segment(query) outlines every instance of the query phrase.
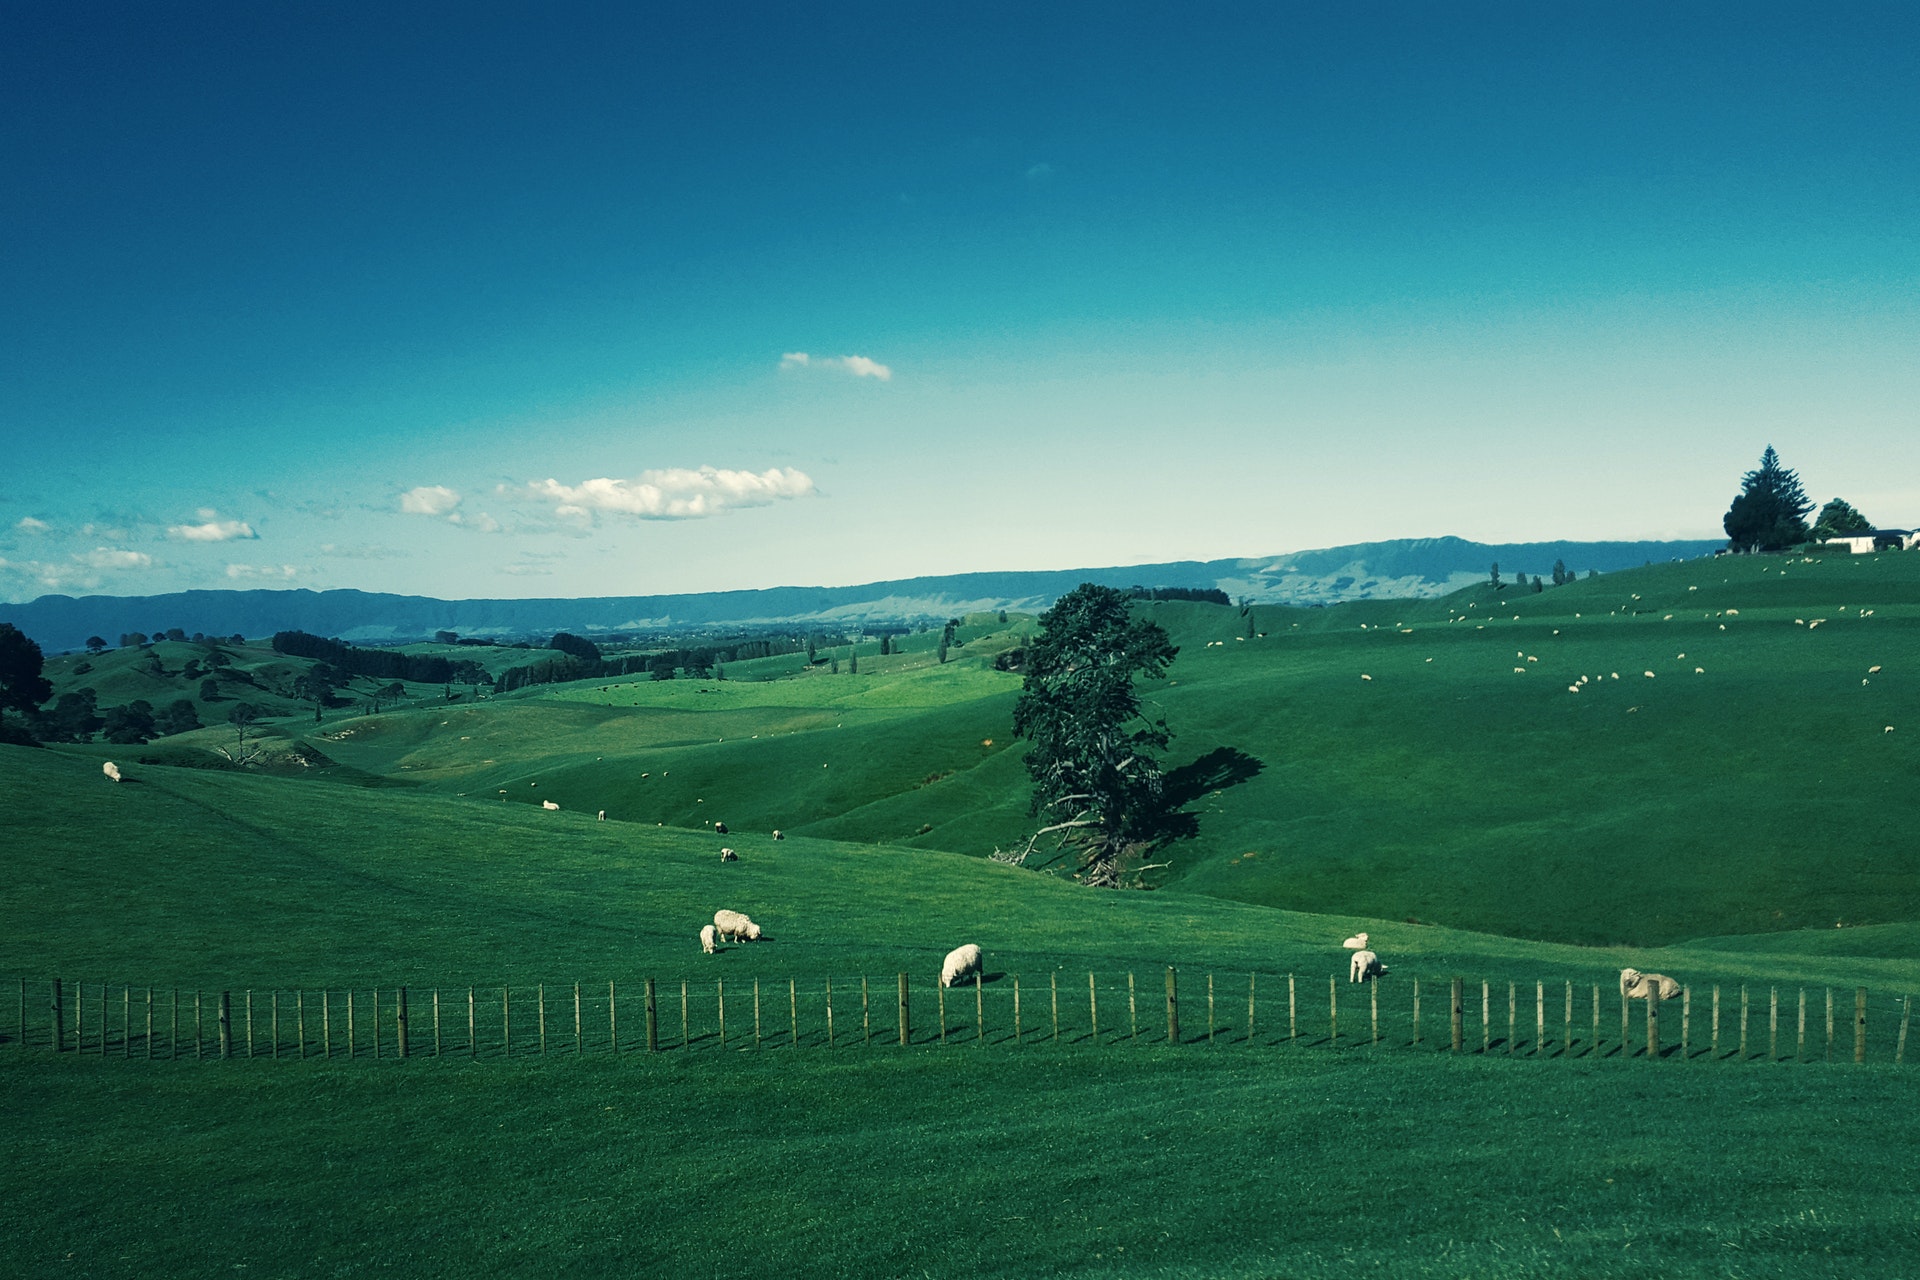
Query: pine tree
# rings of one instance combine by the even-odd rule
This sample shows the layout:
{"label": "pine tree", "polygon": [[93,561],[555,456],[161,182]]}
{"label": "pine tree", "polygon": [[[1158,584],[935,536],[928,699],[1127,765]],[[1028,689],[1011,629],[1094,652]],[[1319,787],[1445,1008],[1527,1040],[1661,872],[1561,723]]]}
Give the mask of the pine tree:
{"label": "pine tree", "polygon": [[1493,562],[1491,566],[1489,584],[1493,589],[1498,590],[1502,588],[1499,566],[1497,562]]}
{"label": "pine tree", "polygon": [[1771,444],[1764,451],[1759,467],[1743,476],[1741,489],[1722,521],[1729,538],[1729,549],[1738,552],[1777,550],[1803,542],[1809,534],[1804,518],[1815,506],[1806,497],[1796,473],[1782,466]]}
{"label": "pine tree", "polygon": [[1576,575],[1568,571],[1563,560],[1556,559],[1551,576],[1554,585],[1559,586],[1575,580]]}

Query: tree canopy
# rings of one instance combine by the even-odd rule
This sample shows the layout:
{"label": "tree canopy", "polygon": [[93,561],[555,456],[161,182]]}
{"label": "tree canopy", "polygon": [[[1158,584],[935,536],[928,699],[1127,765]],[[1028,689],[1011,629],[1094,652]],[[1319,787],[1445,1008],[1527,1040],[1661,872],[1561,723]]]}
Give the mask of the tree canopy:
{"label": "tree canopy", "polygon": [[1815,540],[1873,533],[1875,526],[1862,513],[1842,499],[1836,497],[1828,502],[1820,509],[1811,535]]}
{"label": "tree canopy", "polygon": [[39,645],[10,623],[0,623],[0,741],[32,741],[31,734],[25,729],[10,729],[5,724],[5,712],[14,709],[30,717],[52,694],[51,684],[43,677],[44,655]]}
{"label": "tree canopy", "polygon": [[1722,521],[1732,551],[1777,550],[1806,541],[1809,532],[1804,518],[1815,506],[1807,499],[1795,472],[1782,466],[1771,444],[1764,451],[1759,467],[1743,476],[1741,489]]}
{"label": "tree canopy", "polygon": [[1024,686],[1014,712],[1014,733],[1033,742],[1025,763],[1035,785],[1032,811],[1047,818],[1042,832],[1057,831],[1081,856],[1077,873],[1086,884],[1119,885],[1130,860],[1152,843],[1162,812],[1163,775],[1155,753],[1165,748],[1170,736],[1164,720],[1144,718],[1135,677],[1161,678],[1178,651],[1158,624],[1132,615],[1127,592],[1085,583],[1059,600],[1039,618],[1040,632],[1028,649]]}

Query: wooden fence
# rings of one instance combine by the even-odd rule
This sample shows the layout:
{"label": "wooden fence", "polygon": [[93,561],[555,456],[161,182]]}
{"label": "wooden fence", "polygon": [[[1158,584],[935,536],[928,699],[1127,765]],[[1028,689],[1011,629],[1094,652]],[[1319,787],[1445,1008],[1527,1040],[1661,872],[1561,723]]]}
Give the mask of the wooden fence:
{"label": "wooden fence", "polygon": [[1290,974],[1204,975],[1203,985],[1166,969],[1163,1001],[1135,976],[1051,972],[1042,983],[1013,974],[950,989],[915,990],[904,972],[893,979],[685,980],[456,988],[184,990],[65,979],[19,981],[11,1045],[20,1049],[151,1059],[405,1059],[416,1056],[486,1058],[725,1049],[869,1049],[877,1044],[965,1046],[1191,1044],[1282,1045],[1560,1058],[1634,1057],[1678,1060],[1904,1062],[1912,999],[1856,989],[1711,986],[1670,1000],[1622,998],[1616,984],[1393,979],[1357,985]]}

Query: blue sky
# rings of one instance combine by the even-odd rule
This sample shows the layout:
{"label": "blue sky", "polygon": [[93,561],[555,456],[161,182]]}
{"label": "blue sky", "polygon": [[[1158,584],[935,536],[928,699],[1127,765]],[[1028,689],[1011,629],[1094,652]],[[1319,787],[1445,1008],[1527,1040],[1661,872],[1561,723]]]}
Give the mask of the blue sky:
{"label": "blue sky", "polygon": [[1249,6],[1231,9],[890,6],[827,9],[614,7],[547,12],[471,6],[14,7],[0,49],[0,599],[232,586],[358,587],[455,597],[647,593],[1267,553],[1378,538],[1451,534],[1487,540],[1712,536],[1741,475],[1772,442],[1817,500],[1844,495],[1882,525],[1920,525],[1920,19],[1909,6]]}

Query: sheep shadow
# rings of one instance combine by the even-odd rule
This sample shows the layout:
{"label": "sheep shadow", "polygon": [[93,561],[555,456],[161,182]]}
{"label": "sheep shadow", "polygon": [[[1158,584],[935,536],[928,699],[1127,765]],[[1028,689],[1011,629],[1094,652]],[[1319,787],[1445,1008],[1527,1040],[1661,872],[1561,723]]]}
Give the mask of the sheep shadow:
{"label": "sheep shadow", "polygon": [[1163,778],[1163,806],[1158,833],[1161,839],[1189,839],[1198,833],[1198,815],[1186,812],[1187,807],[1211,793],[1242,784],[1258,776],[1266,768],[1263,761],[1232,746],[1220,746],[1187,764],[1168,771]]}

